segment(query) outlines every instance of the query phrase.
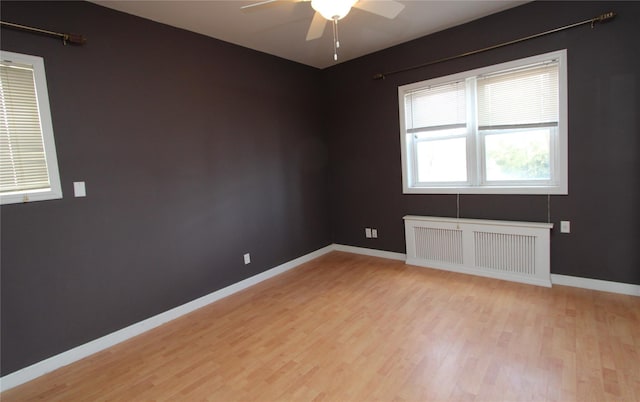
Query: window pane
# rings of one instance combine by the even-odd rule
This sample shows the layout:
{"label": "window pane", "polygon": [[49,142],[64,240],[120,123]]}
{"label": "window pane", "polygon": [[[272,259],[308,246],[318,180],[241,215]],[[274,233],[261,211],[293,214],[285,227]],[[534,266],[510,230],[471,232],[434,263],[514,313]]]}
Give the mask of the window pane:
{"label": "window pane", "polygon": [[520,131],[484,135],[486,176],[487,181],[551,180],[550,163],[550,129],[538,129],[534,130]]}
{"label": "window pane", "polygon": [[418,182],[463,182],[467,180],[466,149],[466,138],[451,139],[427,141],[421,141],[417,143],[416,148],[417,153],[418,177]]}

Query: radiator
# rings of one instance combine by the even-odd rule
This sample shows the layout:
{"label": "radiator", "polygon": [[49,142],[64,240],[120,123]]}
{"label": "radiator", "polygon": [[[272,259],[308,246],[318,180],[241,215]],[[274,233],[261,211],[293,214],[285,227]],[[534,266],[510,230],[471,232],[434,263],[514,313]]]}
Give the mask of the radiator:
{"label": "radiator", "polygon": [[550,287],[550,230],[554,225],[550,223],[523,222],[415,216],[404,216],[405,225],[407,264],[422,266],[500,279]]}

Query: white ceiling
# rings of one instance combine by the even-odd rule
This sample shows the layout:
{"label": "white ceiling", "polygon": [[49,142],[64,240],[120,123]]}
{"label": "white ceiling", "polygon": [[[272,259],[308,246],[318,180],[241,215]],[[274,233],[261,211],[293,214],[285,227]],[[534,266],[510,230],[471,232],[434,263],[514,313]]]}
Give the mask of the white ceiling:
{"label": "white ceiling", "polygon": [[[327,24],[324,34],[319,40],[305,41],[307,31],[314,14],[309,2],[279,1],[258,7],[242,10],[241,6],[259,1],[215,1],[93,0],[94,3],[107,7],[260,51],[318,68],[324,68],[408,41],[423,36],[477,19],[528,2],[509,0],[453,0],[437,1],[425,0],[399,1],[406,6],[393,21],[355,8],[339,23],[340,46],[337,63],[333,59],[333,41],[331,25]],[[360,0],[365,1],[386,1],[382,0]]]}

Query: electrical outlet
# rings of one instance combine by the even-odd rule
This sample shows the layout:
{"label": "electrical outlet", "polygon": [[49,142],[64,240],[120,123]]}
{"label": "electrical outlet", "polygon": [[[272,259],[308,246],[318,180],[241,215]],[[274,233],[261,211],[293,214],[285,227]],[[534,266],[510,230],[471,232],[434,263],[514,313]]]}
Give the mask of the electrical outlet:
{"label": "electrical outlet", "polygon": [[250,253],[246,253],[245,255],[244,253],[244,263],[245,265],[250,264],[251,260],[250,257]]}
{"label": "electrical outlet", "polygon": [[376,238],[378,237],[378,233],[377,229],[372,229],[371,232],[371,236],[372,238]]}
{"label": "electrical outlet", "polygon": [[570,233],[570,221],[561,221],[560,224],[560,229],[561,233]]}
{"label": "electrical outlet", "polygon": [[366,238],[372,238],[372,229],[370,228],[365,228],[365,234]]}

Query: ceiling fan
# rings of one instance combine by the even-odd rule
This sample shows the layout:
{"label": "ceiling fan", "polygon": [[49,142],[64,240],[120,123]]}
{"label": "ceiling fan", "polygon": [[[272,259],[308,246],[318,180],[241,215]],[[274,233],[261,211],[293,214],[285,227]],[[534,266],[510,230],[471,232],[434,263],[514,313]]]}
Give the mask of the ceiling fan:
{"label": "ceiling fan", "polygon": [[[352,7],[391,19],[393,19],[403,10],[405,6],[399,2],[394,0],[289,0],[296,2],[310,2],[315,12],[306,36],[307,41],[318,39],[323,35],[326,25],[328,21],[332,22],[334,41],[334,60],[337,60],[337,50],[340,46],[338,35],[338,22],[348,14]],[[240,9],[247,9],[261,6],[279,1],[280,0],[265,0],[243,6]]]}

